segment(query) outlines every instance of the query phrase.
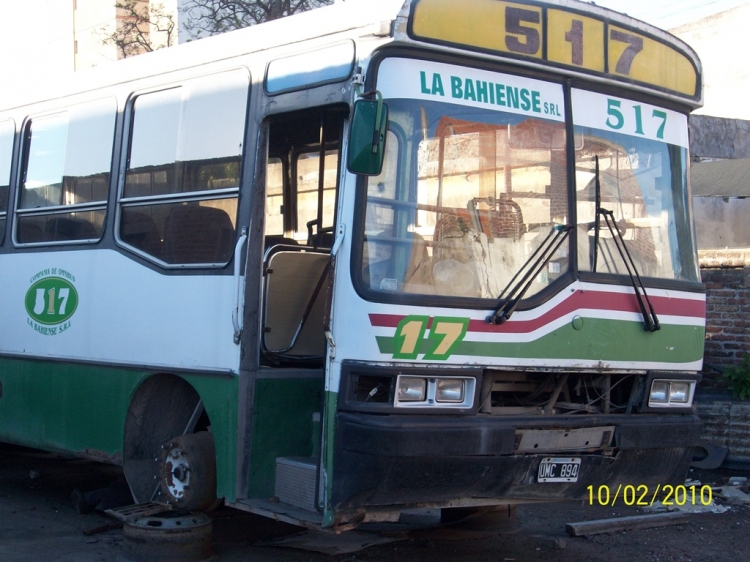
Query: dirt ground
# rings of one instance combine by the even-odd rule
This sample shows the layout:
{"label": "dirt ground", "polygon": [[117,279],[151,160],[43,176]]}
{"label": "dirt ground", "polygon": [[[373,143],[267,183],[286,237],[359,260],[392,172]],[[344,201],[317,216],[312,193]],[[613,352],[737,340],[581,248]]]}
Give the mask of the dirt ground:
{"label": "dirt ground", "polygon": [[[354,553],[328,554],[281,546],[276,542],[290,538],[310,544],[316,536],[301,535],[298,528],[225,508],[213,512],[214,550],[222,562],[266,561],[317,562],[398,561],[421,562],[471,562],[539,561],[584,562],[626,560],[671,562],[732,561],[746,560],[750,547],[750,505],[733,503],[725,513],[691,513],[687,522],[675,526],[594,535],[587,537],[572,537],[565,532],[566,523],[645,514],[636,508],[591,506],[576,502],[519,506],[513,519],[493,528],[481,530],[449,527],[382,533],[359,531],[344,543],[392,540]],[[71,492],[76,488],[88,491],[107,486],[119,476],[118,468],[0,444],[0,560],[4,562],[36,562],[40,560],[67,562],[114,562],[122,555],[123,531],[117,528],[86,537],[83,531],[113,521],[99,511],[80,515],[70,501]],[[721,483],[731,476],[750,476],[736,471],[694,471],[689,476],[704,483]],[[327,540],[328,551],[337,549],[336,543]]]}

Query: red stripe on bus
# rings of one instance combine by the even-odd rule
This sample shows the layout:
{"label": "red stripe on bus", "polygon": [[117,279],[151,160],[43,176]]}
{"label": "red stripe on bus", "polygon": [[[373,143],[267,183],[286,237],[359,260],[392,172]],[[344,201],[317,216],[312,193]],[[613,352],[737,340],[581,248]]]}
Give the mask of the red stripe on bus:
{"label": "red stripe on bus", "polygon": [[[618,312],[641,313],[635,294],[586,291],[577,291],[568,298],[538,317],[527,320],[512,320],[500,325],[488,324],[482,320],[470,320],[468,332],[501,333],[527,333],[538,329],[560,318],[578,310],[596,310]],[[657,316],[671,316],[705,318],[705,301],[698,300],[651,296],[650,298]],[[382,314],[371,313],[369,317],[372,326],[396,328],[405,315]]]}

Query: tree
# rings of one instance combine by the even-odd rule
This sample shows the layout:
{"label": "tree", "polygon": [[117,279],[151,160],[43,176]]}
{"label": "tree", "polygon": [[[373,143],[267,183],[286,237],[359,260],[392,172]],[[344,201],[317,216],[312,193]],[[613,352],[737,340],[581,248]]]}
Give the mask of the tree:
{"label": "tree", "polygon": [[[176,41],[176,25],[174,14],[168,12],[162,3],[153,4],[139,0],[126,0],[121,2],[117,2],[115,6],[120,12],[117,19],[117,26],[114,32],[108,33],[106,28],[101,29],[105,36],[102,42],[106,45],[116,45],[119,54],[118,59],[153,51],[160,48],[172,46]],[[159,33],[165,40],[157,43],[152,34]]]}
{"label": "tree", "polygon": [[184,27],[190,36],[195,39],[208,35],[215,35],[317,8],[326,5],[332,4],[334,0],[187,0],[180,11],[186,16]]}

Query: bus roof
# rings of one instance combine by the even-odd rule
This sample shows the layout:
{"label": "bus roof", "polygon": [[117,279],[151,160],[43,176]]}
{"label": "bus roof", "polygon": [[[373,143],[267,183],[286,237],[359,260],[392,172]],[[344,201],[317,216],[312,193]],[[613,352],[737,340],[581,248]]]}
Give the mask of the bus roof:
{"label": "bus roof", "polygon": [[[602,82],[615,82],[632,89],[661,95],[696,109],[702,105],[702,74],[699,58],[688,45],[665,31],[615,11],[577,0],[530,0],[522,3],[499,0],[348,0],[333,5],[243,29],[186,43],[78,72],[52,85],[44,76],[34,77],[33,83],[5,89],[2,104],[4,109],[57,98],[66,95],[201,66],[271,49],[280,49],[270,60],[293,52],[294,44],[314,40],[322,45],[348,38],[392,37],[394,43],[416,45],[430,44],[431,49],[455,53],[468,51],[483,59],[515,61],[523,65]],[[357,44],[357,57],[362,61],[379,42],[370,42],[372,48]]]}

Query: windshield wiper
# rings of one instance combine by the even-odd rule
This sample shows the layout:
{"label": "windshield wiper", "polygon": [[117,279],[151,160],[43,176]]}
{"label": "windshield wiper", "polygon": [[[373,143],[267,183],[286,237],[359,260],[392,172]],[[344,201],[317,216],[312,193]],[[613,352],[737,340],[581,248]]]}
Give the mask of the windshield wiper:
{"label": "windshield wiper", "polygon": [[611,235],[620,256],[626,268],[636,295],[644,322],[643,331],[653,332],[661,329],[658,318],[638,272],[636,264],[629,252],[622,234],[615,219],[613,211],[601,207],[601,187],[599,169],[599,159],[597,154],[595,158],[595,226],[593,272],[596,273],[600,228],[600,218],[604,219],[605,224]]}
{"label": "windshield wiper", "polygon": [[572,229],[572,225],[555,225],[544,240],[535,250],[497,297],[503,303],[489,316],[484,320],[489,324],[501,324],[508,320],[531,285],[542,269],[560,247]]}

